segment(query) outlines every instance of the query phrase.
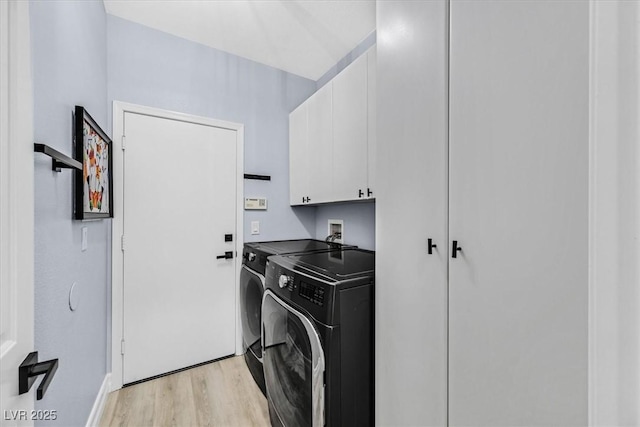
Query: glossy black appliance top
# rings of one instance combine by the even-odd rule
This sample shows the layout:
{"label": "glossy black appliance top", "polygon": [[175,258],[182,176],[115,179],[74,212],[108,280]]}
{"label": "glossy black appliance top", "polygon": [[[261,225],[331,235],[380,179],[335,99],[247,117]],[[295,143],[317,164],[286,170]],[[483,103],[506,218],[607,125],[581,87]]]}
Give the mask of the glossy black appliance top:
{"label": "glossy black appliance top", "polygon": [[367,275],[374,272],[375,266],[375,252],[370,251],[345,249],[340,251],[322,252],[289,256],[293,260],[302,266],[334,277],[337,279],[347,278],[356,275]]}
{"label": "glossy black appliance top", "polygon": [[271,254],[283,254],[324,250],[336,248],[340,248],[342,245],[318,240],[306,239],[301,240],[294,240],[276,241],[264,242],[246,243],[245,246]]}
{"label": "glossy black appliance top", "polygon": [[316,251],[339,250],[345,247],[351,247],[335,243],[331,243],[319,240],[309,239],[301,239],[299,240],[289,240],[245,243],[243,250],[243,264],[255,271],[261,274],[265,274],[265,266],[267,261],[267,257],[273,255],[290,254]]}
{"label": "glossy black appliance top", "polygon": [[310,253],[276,256],[269,259],[280,265],[293,271],[297,271],[314,276],[318,274],[325,279],[329,278],[333,281],[340,281],[356,277],[367,276],[373,276],[375,268],[375,252],[371,251],[353,248],[346,248],[338,250]]}

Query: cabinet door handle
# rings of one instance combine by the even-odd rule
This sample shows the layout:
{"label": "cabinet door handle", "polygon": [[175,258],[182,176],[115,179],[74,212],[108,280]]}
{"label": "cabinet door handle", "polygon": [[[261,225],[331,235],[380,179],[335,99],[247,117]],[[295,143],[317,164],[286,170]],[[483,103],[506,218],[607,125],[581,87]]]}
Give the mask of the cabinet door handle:
{"label": "cabinet door handle", "polygon": [[428,238],[428,254],[432,254],[434,248],[437,248],[437,245],[435,244],[433,244],[433,240],[432,238]]}
{"label": "cabinet door handle", "polygon": [[365,195],[364,194],[362,190],[360,188],[358,191],[358,197],[361,198]]}
{"label": "cabinet door handle", "polygon": [[373,193],[370,189],[371,188],[367,188],[367,197],[371,197]]}
{"label": "cabinet door handle", "polygon": [[458,244],[457,240],[453,240],[452,245],[452,258],[457,258],[457,253],[458,251],[462,252],[462,247],[458,246]]}

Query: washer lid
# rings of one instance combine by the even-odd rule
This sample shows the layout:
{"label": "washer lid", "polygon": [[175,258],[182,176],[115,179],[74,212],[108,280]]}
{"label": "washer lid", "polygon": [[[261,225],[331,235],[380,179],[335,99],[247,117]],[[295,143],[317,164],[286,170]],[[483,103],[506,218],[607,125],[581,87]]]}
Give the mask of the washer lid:
{"label": "washer lid", "polygon": [[312,253],[286,256],[293,263],[306,268],[334,278],[338,280],[358,276],[373,275],[375,268],[375,252],[357,249],[346,249],[336,251]]}
{"label": "washer lid", "polygon": [[297,240],[275,241],[254,243],[254,248],[272,254],[284,254],[302,252],[316,251],[342,248],[342,245],[311,239],[305,239],[301,240]]}

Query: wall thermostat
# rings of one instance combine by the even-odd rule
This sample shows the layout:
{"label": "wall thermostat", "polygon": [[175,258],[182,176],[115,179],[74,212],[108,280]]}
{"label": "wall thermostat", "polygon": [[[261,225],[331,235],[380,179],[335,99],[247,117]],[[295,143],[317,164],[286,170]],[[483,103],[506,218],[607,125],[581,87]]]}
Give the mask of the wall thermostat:
{"label": "wall thermostat", "polygon": [[267,199],[263,197],[261,198],[245,198],[245,210],[267,210]]}

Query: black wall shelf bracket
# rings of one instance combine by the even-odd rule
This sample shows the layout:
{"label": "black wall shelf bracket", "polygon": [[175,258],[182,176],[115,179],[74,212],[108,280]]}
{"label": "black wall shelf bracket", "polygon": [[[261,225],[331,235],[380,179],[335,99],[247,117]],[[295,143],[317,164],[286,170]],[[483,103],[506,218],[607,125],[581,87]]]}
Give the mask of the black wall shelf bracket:
{"label": "black wall shelf bracket", "polygon": [[58,359],[54,359],[47,361],[38,363],[38,352],[30,352],[19,367],[19,394],[23,394],[28,392],[35,381],[37,376],[44,374],[44,378],[37,389],[37,400],[41,400],[46,392],[58,368]]}
{"label": "black wall shelf bracket", "polygon": [[61,172],[62,168],[82,170],[82,164],[78,161],[72,158],[67,156],[52,148],[47,145],[39,143],[34,143],[34,152],[40,152],[52,157],[52,170],[57,172]]}
{"label": "black wall shelf bracket", "polygon": [[270,175],[266,175],[248,174],[244,174],[244,179],[261,180],[269,181],[271,180],[271,176]]}

